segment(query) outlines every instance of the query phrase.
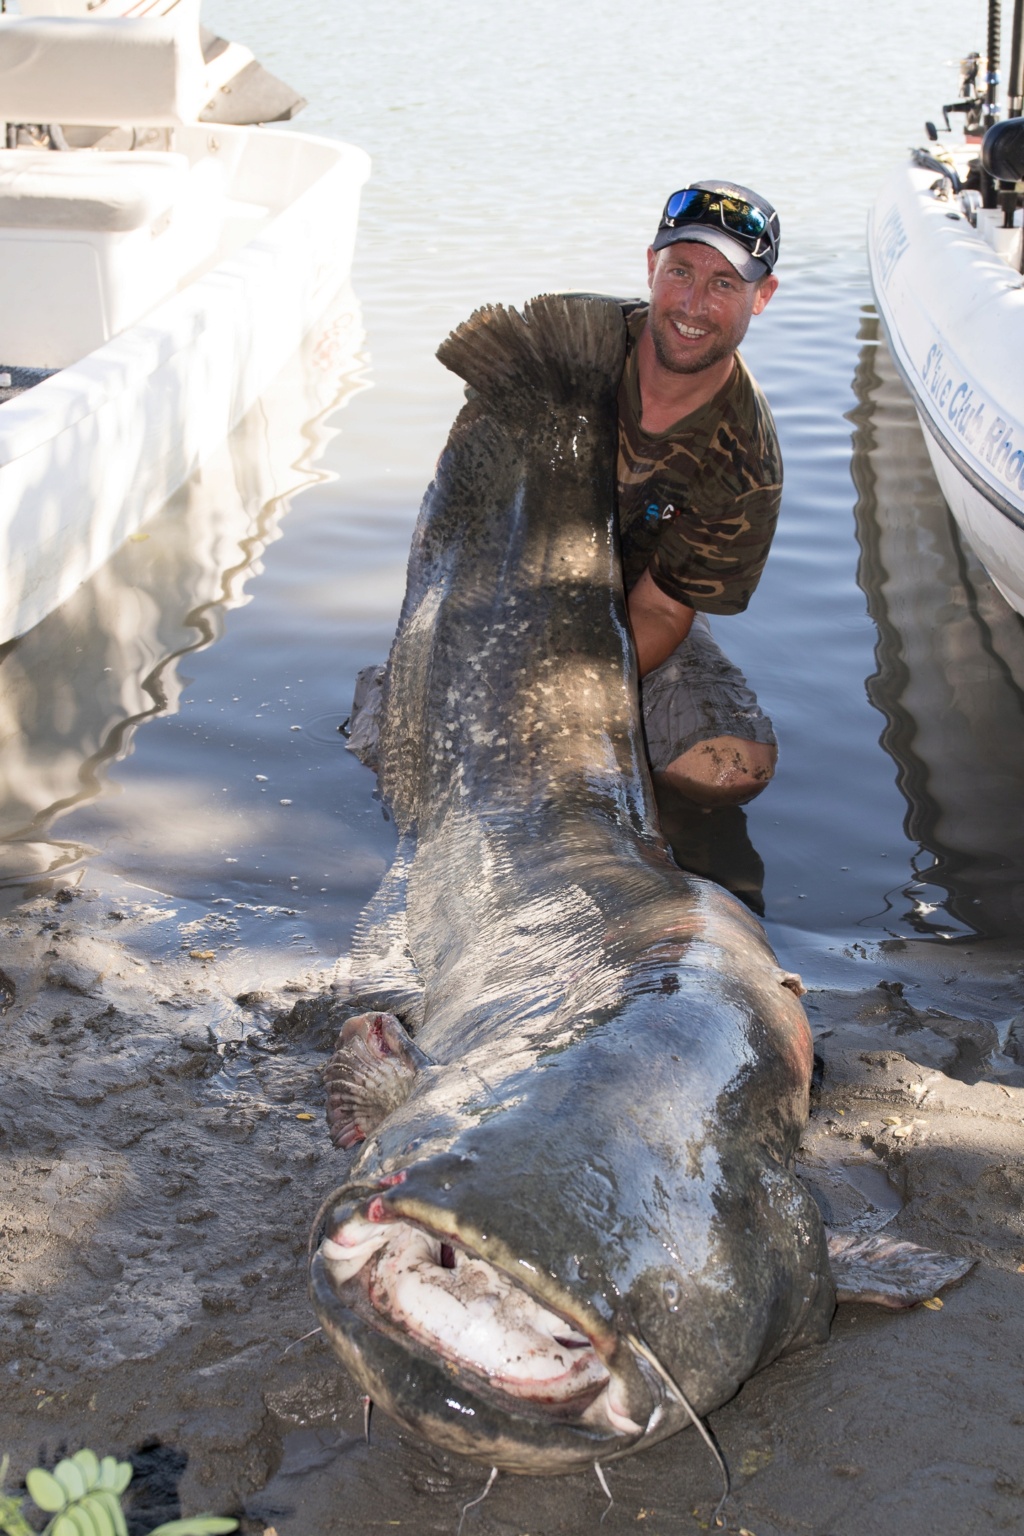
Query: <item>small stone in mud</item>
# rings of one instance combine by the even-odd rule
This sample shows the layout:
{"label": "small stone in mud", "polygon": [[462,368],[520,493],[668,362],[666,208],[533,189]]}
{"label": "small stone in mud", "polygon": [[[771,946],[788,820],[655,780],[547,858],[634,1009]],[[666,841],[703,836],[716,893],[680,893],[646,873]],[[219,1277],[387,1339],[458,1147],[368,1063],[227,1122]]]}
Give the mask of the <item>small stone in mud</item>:
{"label": "small stone in mud", "polygon": [[189,958],[198,961],[209,961],[216,959],[216,952],[212,950],[189,950]]}
{"label": "small stone in mud", "polygon": [[214,1048],[213,1043],[207,1035],[193,1034],[181,1036],[178,1042],[180,1048],[190,1052],[206,1052]]}
{"label": "small stone in mud", "polygon": [[0,968],[0,1015],[6,1014],[9,1008],[16,998],[16,988],[14,983],[4,971]]}
{"label": "small stone in mud", "polygon": [[[87,997],[94,995],[103,979],[103,973],[71,959],[64,959],[60,964],[47,967],[45,974],[46,981],[52,986]],[[47,952],[56,955],[57,951]]]}

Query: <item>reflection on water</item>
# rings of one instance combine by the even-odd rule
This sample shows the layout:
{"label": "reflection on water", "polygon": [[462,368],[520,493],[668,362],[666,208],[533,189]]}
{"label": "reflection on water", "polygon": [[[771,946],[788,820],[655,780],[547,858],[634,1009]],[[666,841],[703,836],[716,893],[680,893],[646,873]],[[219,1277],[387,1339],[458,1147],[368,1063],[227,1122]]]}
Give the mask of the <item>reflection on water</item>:
{"label": "reflection on water", "polygon": [[654,786],[660,826],[678,864],[685,871],[713,880],[738,897],[760,916],[764,915],[764,862],[749,837],[746,814],[740,806],[728,806],[711,809],[694,804],[672,787],[662,774],[655,774]]}
{"label": "reflection on water", "polygon": [[292,494],[322,477],[314,467],[333,434],[324,420],[361,387],[361,319],[351,288],[346,286],[285,371],[198,474],[57,611],[0,650],[0,885],[72,863],[85,851],[76,844],[51,841],[47,833],[58,814],[99,794],[105,768],[130,753],[136,728],[148,718],[177,711],[182,684],[181,658],[205,648],[220,636],[226,611],[247,602],[246,582],[259,571],[262,552],[277,535]]}
{"label": "reflection on water", "polygon": [[960,538],[933,475],[914,409],[896,373],[873,315],[866,314],[854,387],[859,404],[850,415],[855,424],[852,472],[858,496],[854,514],[861,554],[857,576],[878,631],[875,675],[868,680],[869,697],[887,721],[880,740],[897,765],[897,782],[907,803],[905,834],[921,849],[914,866],[918,879],[889,894],[895,916],[922,934],[975,932],[990,937],[1020,935],[1024,911],[1024,623],[1002,599]]}

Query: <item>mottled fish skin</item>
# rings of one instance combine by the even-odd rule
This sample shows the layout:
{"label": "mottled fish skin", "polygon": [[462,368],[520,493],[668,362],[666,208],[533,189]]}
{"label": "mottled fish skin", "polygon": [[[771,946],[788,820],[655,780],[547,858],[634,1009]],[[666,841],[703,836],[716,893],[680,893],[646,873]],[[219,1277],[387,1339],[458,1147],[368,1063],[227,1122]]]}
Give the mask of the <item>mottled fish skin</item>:
{"label": "mottled fish skin", "polygon": [[[678,870],[659,833],[644,755],[617,548],[614,510],[615,394],[625,340],[621,311],[602,300],[559,297],[534,301],[523,317],[500,308],[479,312],[439,352],[476,392],[454,426],[414,534],[407,595],[388,668],[379,782],[401,833],[399,855],[356,946],[361,997],[402,1017],[431,1064],[415,1072],[409,1096],[372,1130],[343,1185],[326,1201],[314,1230],[310,1288],[329,1341],[366,1391],[400,1422],[473,1459],[519,1472],[562,1472],[646,1446],[688,1423],[679,1392],[701,1416],[727,1400],[751,1374],[788,1349],[824,1338],[835,1305],[820,1214],[791,1171],[808,1110],[812,1041],[793,978],[782,972],[754,916],[720,888]],[[623,1431],[511,1402],[481,1378],[405,1339],[333,1286],[317,1245],[352,1215],[412,1222],[492,1265],[588,1337],[617,1380],[636,1429]]]}

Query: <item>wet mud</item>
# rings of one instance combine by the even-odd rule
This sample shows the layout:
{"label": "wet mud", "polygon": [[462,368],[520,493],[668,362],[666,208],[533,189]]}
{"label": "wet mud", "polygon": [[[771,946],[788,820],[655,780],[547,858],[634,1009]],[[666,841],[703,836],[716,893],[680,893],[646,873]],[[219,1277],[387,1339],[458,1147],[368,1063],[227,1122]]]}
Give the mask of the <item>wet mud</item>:
{"label": "wet mud", "polygon": [[[462,1508],[484,1490],[481,1470],[406,1437],[378,1413],[365,1443],[363,1403],[317,1334],[305,1287],[306,1242],[314,1212],[343,1165],[325,1135],[322,1076],[345,988],[344,967],[261,950],[256,962],[226,901],[204,911],[128,884],[92,887],[42,889],[0,917],[0,1019],[5,1065],[1,1128],[0,1448],[11,1453],[12,1476],[82,1445],[135,1458],[133,1535],[174,1516],[208,1510],[237,1515],[247,1536],[322,1536],[367,1530],[456,1533]],[[894,1314],[863,1305],[840,1308],[827,1346],[791,1355],[757,1376],[710,1421],[734,1476],[725,1528],[764,1536],[1019,1529],[1024,1521],[1020,1386],[1024,1341],[1024,966],[1012,948],[906,943],[879,946],[863,956],[859,990],[810,992],[806,999],[821,1067],[800,1169],[836,1229],[886,1232],[976,1259],[976,1268],[935,1307]],[[552,1533],[706,1530],[719,1492],[714,1467],[695,1434],[686,1432],[640,1456],[606,1466],[611,1508],[595,1475],[539,1480],[500,1476],[486,1500],[465,1512],[462,1536],[546,1536]]]}

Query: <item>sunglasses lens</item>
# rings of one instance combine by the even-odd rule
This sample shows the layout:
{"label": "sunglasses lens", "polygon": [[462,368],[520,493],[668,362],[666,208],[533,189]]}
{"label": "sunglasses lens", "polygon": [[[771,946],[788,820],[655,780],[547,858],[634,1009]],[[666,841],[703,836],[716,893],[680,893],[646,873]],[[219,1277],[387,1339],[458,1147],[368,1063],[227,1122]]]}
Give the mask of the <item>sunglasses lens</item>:
{"label": "sunglasses lens", "polygon": [[667,219],[677,219],[689,211],[691,217],[705,210],[710,200],[707,192],[695,189],[688,189],[674,193],[667,203],[664,216]]}
{"label": "sunglasses lens", "polygon": [[756,238],[766,232],[768,222],[766,215],[758,209],[744,202],[733,199],[721,199],[722,221],[726,228],[749,238]]}

